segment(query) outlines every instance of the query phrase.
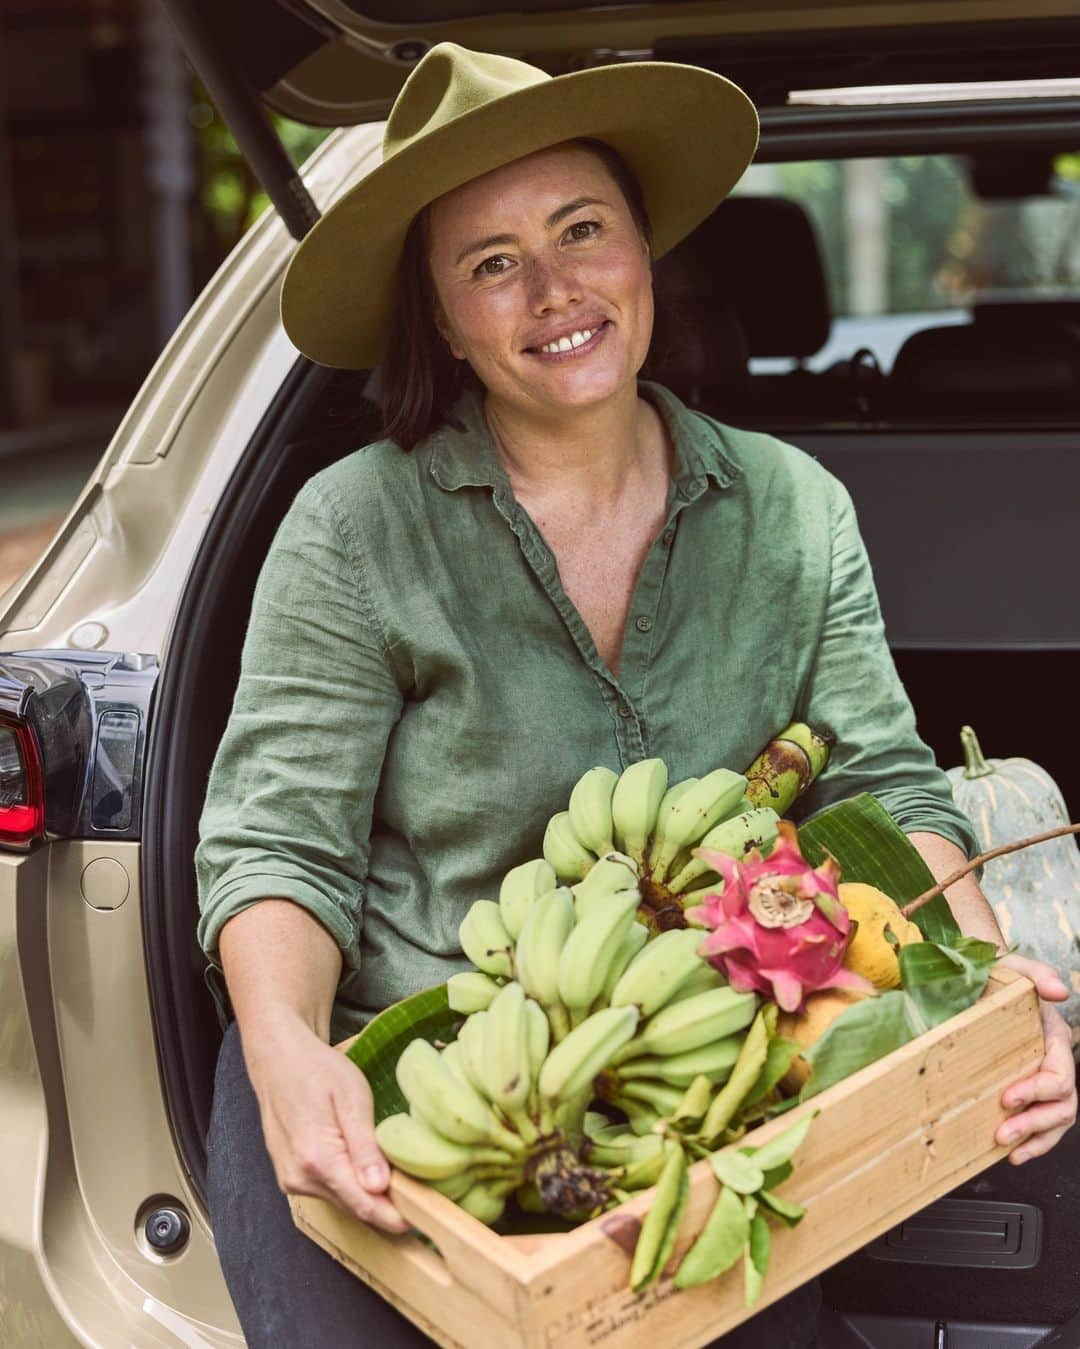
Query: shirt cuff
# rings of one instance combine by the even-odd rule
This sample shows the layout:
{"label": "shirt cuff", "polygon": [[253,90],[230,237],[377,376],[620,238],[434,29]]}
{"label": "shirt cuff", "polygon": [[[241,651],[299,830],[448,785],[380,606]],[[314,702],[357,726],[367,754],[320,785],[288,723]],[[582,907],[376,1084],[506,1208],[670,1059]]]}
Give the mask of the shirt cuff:
{"label": "shirt cuff", "polygon": [[298,877],[267,872],[250,872],[228,877],[206,897],[197,928],[197,939],[208,959],[218,970],[222,969],[218,952],[218,942],[221,929],[230,918],[259,901],[271,898],[287,898],[306,910],[326,928],[341,950],[344,966],[354,969],[360,968],[359,934],[356,919],[347,908],[330,900],[316,887]]}
{"label": "shirt cuff", "polygon": [[[969,860],[980,852],[981,848],[971,822],[958,808],[949,806],[932,796],[900,788],[892,791],[887,790],[875,793],[882,805],[905,834],[920,832],[933,833],[954,843]],[[972,873],[977,881],[981,878],[983,868],[981,865]]]}

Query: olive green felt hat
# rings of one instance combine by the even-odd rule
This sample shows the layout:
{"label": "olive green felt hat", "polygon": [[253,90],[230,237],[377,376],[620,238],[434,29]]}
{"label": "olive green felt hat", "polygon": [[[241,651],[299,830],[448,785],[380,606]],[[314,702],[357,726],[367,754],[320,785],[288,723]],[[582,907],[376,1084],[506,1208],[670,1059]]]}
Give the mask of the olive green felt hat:
{"label": "olive green felt hat", "polygon": [[432,47],[411,72],[392,106],[383,141],[383,162],[330,209],[301,242],[287,270],[281,295],[282,322],[290,338],[302,352],[318,364],[345,369],[367,369],[379,363],[388,327],[396,269],[410,221],[425,205],[461,184],[527,154],[579,136],[601,139],[622,155],[639,178],[653,231],[653,258],[662,256],[708,216],[743,174],[757,147],[758,119],[752,102],[736,84],[698,67],[664,62],[636,62],[593,68],[554,77],[522,61],[445,42]]}

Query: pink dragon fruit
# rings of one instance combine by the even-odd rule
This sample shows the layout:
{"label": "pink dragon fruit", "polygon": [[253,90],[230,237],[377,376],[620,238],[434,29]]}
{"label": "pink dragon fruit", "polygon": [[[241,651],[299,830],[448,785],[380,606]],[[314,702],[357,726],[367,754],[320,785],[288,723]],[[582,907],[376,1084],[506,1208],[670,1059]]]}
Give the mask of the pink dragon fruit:
{"label": "pink dragon fruit", "polygon": [[724,879],[721,892],[706,895],[703,904],[686,912],[687,920],[710,929],[699,951],[728,978],[731,987],[739,991],[756,991],[775,1001],[786,1012],[801,1012],[806,993],[826,988],[847,988],[873,994],[874,988],[865,978],[843,967],[851,918],[837,896],[838,864],[830,856],[822,866],[813,869],[800,852],[794,824],[780,821],[780,840],[766,859],[755,849],[742,864],[722,853],[704,849],[693,849]]}

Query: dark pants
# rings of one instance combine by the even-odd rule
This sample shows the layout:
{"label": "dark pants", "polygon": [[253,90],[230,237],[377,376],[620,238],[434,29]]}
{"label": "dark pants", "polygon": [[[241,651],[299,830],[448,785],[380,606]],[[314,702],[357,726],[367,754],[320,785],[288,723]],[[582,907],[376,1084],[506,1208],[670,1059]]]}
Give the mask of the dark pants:
{"label": "dark pants", "polygon": [[[286,1197],[279,1190],[263,1137],[257,1102],[247,1075],[236,1021],[228,1025],[218,1060],[208,1144],[208,1196],[218,1257],[250,1349],[410,1349],[433,1342],[294,1226]],[[822,1293],[815,1279],[780,1300],[714,1343],[724,1349],[809,1349],[815,1342],[814,1329]],[[468,1344],[468,1328],[460,1328],[461,1339]]]}

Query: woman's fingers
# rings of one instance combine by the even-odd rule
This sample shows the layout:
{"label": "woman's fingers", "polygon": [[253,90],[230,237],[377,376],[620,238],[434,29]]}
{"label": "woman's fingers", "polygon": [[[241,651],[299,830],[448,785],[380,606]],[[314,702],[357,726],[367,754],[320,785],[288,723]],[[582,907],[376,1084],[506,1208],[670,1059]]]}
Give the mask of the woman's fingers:
{"label": "woman's fingers", "polygon": [[1068,998],[1069,990],[1057,972],[1047,963],[1014,953],[999,959],[998,964],[1015,971],[1032,980],[1040,997],[1050,1001],[1061,1001]]}
{"label": "woman's fingers", "polygon": [[1043,1005],[1042,1012],[1045,1040],[1044,1058],[1037,1073],[1008,1086],[1001,1099],[1006,1108],[1029,1106],[1000,1125],[995,1137],[999,1146],[1013,1146],[1009,1161],[1016,1165],[1049,1151],[1077,1119],[1077,1099],[1074,1063],[1071,1050],[1071,1031],[1056,1009]]}
{"label": "woman's fingers", "polygon": [[389,1167],[377,1144],[373,1129],[373,1105],[369,1088],[362,1074],[356,1074],[360,1082],[350,1082],[333,1091],[332,1096],[339,1126],[359,1181],[365,1189],[373,1193],[383,1193],[389,1186],[390,1174]]}

